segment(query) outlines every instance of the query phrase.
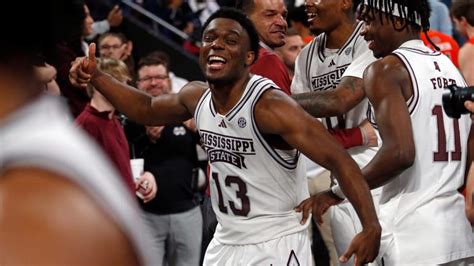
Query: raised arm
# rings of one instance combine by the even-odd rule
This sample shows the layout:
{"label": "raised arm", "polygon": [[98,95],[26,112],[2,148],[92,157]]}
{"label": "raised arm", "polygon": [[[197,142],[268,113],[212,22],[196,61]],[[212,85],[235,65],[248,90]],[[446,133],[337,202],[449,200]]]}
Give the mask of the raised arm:
{"label": "raised arm", "polygon": [[344,150],[342,146],[333,139],[321,123],[315,120],[308,114],[295,102],[278,90],[272,90],[265,93],[256,105],[256,119],[258,127],[263,133],[279,135],[290,145],[304,153],[307,157],[333,172],[340,183],[342,188],[358,213],[359,217],[364,228],[362,233],[355,238],[361,238],[353,243],[349,249],[348,257],[354,252],[360,262],[373,261],[378,251],[380,236],[380,226],[377,219],[370,191],[357,165]]}
{"label": "raised arm", "polygon": [[139,123],[149,125],[161,125],[169,123],[185,121],[189,119],[193,116],[195,105],[207,86],[201,82],[190,82],[177,94],[164,94],[157,97],[152,97],[124,83],[117,80],[111,76],[96,69],[95,55],[96,45],[91,43],[89,50],[89,58],[78,58],[73,64],[70,71],[70,79],[72,84],[79,87],[86,87],[89,82],[109,100],[115,108],[126,115],[133,120]]}
{"label": "raised arm", "polygon": [[412,165],[415,157],[415,149],[411,121],[406,102],[412,96],[413,91],[408,72],[401,61],[396,56],[387,56],[383,60],[375,62],[366,71],[364,75],[364,85],[367,97],[373,106],[378,129],[380,133],[382,141],[382,146],[373,159],[362,170],[362,171],[371,189],[381,186],[389,181],[398,174]]}
{"label": "raised arm", "polygon": [[364,98],[365,94],[362,85],[362,79],[350,76],[346,76],[341,79],[341,81],[335,89],[324,91],[314,91],[291,95],[303,108],[306,111],[313,116],[318,117],[326,117],[342,115],[346,113],[360,102]]}

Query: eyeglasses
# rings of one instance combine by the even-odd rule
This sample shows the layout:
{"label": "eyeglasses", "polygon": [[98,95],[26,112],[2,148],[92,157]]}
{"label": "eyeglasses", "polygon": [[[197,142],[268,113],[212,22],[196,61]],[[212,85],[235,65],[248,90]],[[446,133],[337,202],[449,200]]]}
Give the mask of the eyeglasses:
{"label": "eyeglasses", "polygon": [[153,80],[157,80],[162,81],[167,79],[170,77],[167,75],[159,75],[155,76],[146,76],[137,80],[140,82],[151,82]]}
{"label": "eyeglasses", "polygon": [[125,44],[117,44],[113,45],[101,45],[99,48],[102,50],[108,50],[113,49],[111,50],[116,50],[122,47]]}

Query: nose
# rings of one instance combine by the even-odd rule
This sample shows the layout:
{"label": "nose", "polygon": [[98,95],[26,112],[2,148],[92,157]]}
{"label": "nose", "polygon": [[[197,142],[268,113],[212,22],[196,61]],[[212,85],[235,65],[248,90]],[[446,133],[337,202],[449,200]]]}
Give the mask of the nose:
{"label": "nose", "polygon": [[304,4],[305,4],[306,7],[310,6],[314,6],[316,1],[314,0],[306,0]]}
{"label": "nose", "polygon": [[223,45],[224,41],[223,42],[222,38],[216,38],[211,44],[211,48],[214,49],[223,49]]}

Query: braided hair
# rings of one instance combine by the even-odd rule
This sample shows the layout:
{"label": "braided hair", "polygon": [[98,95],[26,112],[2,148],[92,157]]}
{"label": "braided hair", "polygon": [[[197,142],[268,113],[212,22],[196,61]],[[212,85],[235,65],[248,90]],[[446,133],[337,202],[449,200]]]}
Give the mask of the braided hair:
{"label": "braided hair", "polygon": [[[438,50],[440,49],[432,42],[427,33],[430,28],[429,18],[430,14],[430,6],[427,0],[363,0],[362,3],[363,7],[360,16],[362,17],[368,14],[375,16],[375,12],[378,11],[379,17],[383,24],[383,16],[392,22],[393,28],[398,31],[404,31],[408,26],[412,30],[418,32],[422,31],[427,40]],[[402,27],[396,27],[395,20],[397,17],[405,21]]]}

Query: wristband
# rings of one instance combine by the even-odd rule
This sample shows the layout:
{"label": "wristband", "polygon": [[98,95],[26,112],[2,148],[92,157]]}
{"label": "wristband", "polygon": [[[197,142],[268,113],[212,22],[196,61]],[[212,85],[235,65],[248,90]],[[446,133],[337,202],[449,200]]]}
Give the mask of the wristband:
{"label": "wristband", "polygon": [[335,185],[331,187],[331,190],[333,194],[342,200],[346,199],[346,197],[342,191],[339,185]]}

